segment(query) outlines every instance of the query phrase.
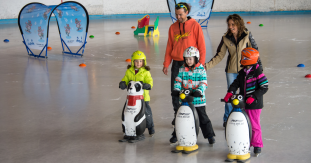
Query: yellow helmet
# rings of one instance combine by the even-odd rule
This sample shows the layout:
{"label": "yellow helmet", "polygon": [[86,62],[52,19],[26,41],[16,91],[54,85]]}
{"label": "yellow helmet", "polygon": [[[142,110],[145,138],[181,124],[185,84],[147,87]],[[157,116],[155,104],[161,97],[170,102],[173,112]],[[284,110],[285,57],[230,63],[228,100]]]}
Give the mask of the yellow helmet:
{"label": "yellow helmet", "polygon": [[137,50],[139,51],[135,51],[132,55],[131,60],[131,65],[134,66],[134,60],[144,60],[144,66],[147,66],[147,63],[145,54],[141,51]]}

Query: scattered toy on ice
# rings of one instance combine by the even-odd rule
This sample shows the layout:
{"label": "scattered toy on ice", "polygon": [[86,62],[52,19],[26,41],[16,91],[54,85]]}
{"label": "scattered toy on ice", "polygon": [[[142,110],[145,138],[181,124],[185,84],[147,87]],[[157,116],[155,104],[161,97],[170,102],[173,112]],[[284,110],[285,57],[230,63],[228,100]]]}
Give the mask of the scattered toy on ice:
{"label": "scattered toy on ice", "polygon": [[114,33],[117,35],[118,35],[121,33],[119,32]]}
{"label": "scattered toy on ice", "polygon": [[311,78],[311,74],[308,74],[304,77],[307,78]]}
{"label": "scattered toy on ice", "polygon": [[305,67],[305,65],[303,64],[298,64],[297,67]]}
{"label": "scattered toy on ice", "polygon": [[251,22],[247,22],[247,24],[251,24]]}
{"label": "scattered toy on ice", "polygon": [[261,27],[265,25],[261,24],[258,26],[262,26]]}
{"label": "scattered toy on ice", "polygon": [[124,61],[128,62],[131,62],[131,59],[127,59]]}
{"label": "scattered toy on ice", "polygon": [[95,37],[92,35],[90,35],[89,38],[93,39]]}
{"label": "scattered toy on ice", "polygon": [[53,49],[51,47],[47,47],[47,51],[48,49],[49,51]]}
{"label": "scattered toy on ice", "polygon": [[4,42],[7,43],[10,41],[7,39],[5,39]]}
{"label": "scattered toy on ice", "polygon": [[78,66],[82,67],[86,67],[86,64],[82,63]]}

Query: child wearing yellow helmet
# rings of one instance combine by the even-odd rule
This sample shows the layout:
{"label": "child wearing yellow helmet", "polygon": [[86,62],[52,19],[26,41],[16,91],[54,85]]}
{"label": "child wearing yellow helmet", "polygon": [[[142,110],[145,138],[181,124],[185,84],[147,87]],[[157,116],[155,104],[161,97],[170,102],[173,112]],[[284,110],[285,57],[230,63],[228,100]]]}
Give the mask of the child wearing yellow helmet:
{"label": "child wearing yellow helmet", "polygon": [[146,109],[146,113],[145,111],[146,119],[146,128],[148,128],[149,134],[151,136],[153,136],[155,132],[153,120],[152,113],[149,103],[150,99],[149,92],[153,86],[153,80],[151,76],[150,69],[150,68],[147,64],[146,58],[145,54],[141,51],[136,51],[132,54],[131,61],[131,65],[128,65],[125,75],[119,84],[119,88],[123,90],[127,88],[128,83],[131,81],[140,81],[143,83],[144,95],[143,93]]}

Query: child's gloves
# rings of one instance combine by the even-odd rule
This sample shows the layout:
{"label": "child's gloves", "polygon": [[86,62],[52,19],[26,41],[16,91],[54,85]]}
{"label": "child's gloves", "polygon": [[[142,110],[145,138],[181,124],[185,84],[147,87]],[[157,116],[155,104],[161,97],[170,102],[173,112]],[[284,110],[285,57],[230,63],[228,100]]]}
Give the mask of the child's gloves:
{"label": "child's gloves", "polygon": [[228,102],[230,98],[231,98],[233,94],[230,92],[228,92],[224,98],[224,101],[227,102]]}
{"label": "child's gloves", "polygon": [[126,83],[125,81],[121,81],[119,84],[119,88],[123,90],[127,88]]}
{"label": "child's gloves", "polygon": [[171,94],[171,96],[177,96],[178,97],[180,93],[180,91],[174,90],[173,90]]}
{"label": "child's gloves", "polygon": [[200,91],[195,91],[193,94],[194,97],[203,97]]}
{"label": "child's gloves", "polygon": [[142,88],[146,90],[151,90],[151,85],[146,83],[144,83]]}
{"label": "child's gloves", "polygon": [[246,103],[249,105],[253,103],[255,99],[253,97],[249,97],[248,99],[247,97]]}

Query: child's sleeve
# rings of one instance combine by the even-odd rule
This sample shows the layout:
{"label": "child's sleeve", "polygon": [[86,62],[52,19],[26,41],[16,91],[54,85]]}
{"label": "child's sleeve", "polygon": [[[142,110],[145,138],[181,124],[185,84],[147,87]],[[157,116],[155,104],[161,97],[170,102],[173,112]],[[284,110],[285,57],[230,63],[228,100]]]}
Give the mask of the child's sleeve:
{"label": "child's sleeve", "polygon": [[232,92],[230,91],[235,92],[240,86],[240,80],[239,82],[240,72],[237,77],[230,86],[228,90],[228,92]]}
{"label": "child's sleeve", "polygon": [[202,69],[202,73],[201,71],[199,79],[200,80],[198,88],[196,90],[200,91],[202,96],[204,93],[204,92],[208,86],[207,79],[207,77],[205,69]]}
{"label": "child's sleeve", "polygon": [[259,89],[255,90],[256,91],[252,94],[257,98],[258,97],[264,96],[262,95],[265,94],[268,90],[268,81],[266,77],[262,72],[257,78],[257,83],[259,87]]}
{"label": "child's sleeve", "polygon": [[151,74],[148,70],[147,73],[145,77],[143,82],[149,84],[150,84],[151,88],[153,87],[153,80],[151,76]]}
{"label": "child's sleeve", "polygon": [[127,70],[124,77],[123,77],[121,81],[125,81],[126,83],[127,86],[129,82],[129,79],[127,73],[128,75],[128,70]]}
{"label": "child's sleeve", "polygon": [[178,75],[175,79],[174,84],[174,90],[181,91],[182,87],[182,74],[184,74],[180,71],[179,71]]}

